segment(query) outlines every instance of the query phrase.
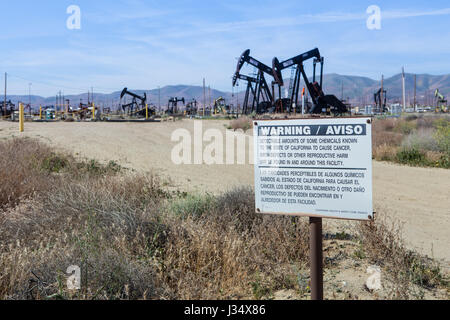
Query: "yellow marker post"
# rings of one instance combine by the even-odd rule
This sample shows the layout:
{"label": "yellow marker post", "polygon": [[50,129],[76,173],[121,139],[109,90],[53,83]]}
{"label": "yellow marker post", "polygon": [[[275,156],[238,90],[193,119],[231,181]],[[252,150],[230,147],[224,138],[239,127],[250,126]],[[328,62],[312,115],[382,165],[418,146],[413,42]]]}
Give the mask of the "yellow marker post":
{"label": "yellow marker post", "polygon": [[148,104],[146,104],[146,120],[148,120]]}
{"label": "yellow marker post", "polygon": [[20,103],[19,106],[19,131],[22,132],[24,131],[24,107],[22,103]]}
{"label": "yellow marker post", "polygon": [[95,103],[92,103],[92,119],[95,120]]}
{"label": "yellow marker post", "polygon": [[41,121],[42,119],[42,106],[40,106],[39,113],[39,117]]}

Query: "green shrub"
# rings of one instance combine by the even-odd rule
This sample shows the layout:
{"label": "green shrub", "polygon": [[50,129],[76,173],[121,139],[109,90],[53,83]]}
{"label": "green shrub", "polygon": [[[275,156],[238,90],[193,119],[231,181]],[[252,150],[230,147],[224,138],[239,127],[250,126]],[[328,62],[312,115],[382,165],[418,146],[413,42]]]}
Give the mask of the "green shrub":
{"label": "green shrub", "polygon": [[416,123],[411,121],[399,121],[399,122],[396,128],[397,131],[406,135],[407,135],[413,132],[416,128]]}
{"label": "green shrub", "polygon": [[426,156],[424,152],[419,150],[415,148],[409,149],[403,148],[398,151],[397,156],[397,160],[399,163],[413,165],[426,165],[427,163]]}
{"label": "green shrub", "polygon": [[450,153],[445,153],[447,154],[443,154],[439,160],[437,166],[443,168],[449,169],[450,167]]}
{"label": "green shrub", "polygon": [[446,119],[442,118],[440,119],[435,121],[434,124],[435,129],[436,127],[436,133],[435,131],[434,137],[441,151],[445,153],[450,154],[450,122]]}
{"label": "green shrub", "polygon": [[52,153],[49,157],[44,158],[42,162],[42,168],[46,171],[54,173],[58,173],[69,165],[69,161],[64,156]]}
{"label": "green shrub", "polygon": [[215,198],[211,195],[208,194],[204,195],[187,194],[186,197],[174,200],[170,205],[170,211],[180,218],[185,219],[189,217],[198,218],[202,216],[206,213],[214,208],[215,202]]}

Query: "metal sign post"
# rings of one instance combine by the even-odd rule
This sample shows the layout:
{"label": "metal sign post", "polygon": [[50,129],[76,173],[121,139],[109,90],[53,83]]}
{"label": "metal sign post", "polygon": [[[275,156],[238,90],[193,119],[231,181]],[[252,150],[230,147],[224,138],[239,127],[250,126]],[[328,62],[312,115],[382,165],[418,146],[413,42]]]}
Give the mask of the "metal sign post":
{"label": "metal sign post", "polygon": [[323,300],[323,260],[322,237],[322,218],[310,217],[310,268],[311,290],[311,300]]}
{"label": "metal sign post", "polygon": [[371,221],[373,215],[372,182],[372,120],[366,117],[354,117],[352,118],[320,118],[258,121],[254,123],[255,187],[255,202],[257,213],[309,217],[310,233],[310,258],[311,300],[323,300],[323,251],[322,218],[328,218]]}

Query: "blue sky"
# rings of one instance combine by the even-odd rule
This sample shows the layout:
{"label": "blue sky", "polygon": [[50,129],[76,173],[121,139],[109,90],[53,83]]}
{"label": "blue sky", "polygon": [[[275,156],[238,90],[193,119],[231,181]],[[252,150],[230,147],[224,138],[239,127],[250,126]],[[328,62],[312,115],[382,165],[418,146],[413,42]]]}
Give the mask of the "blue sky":
{"label": "blue sky", "polygon": [[[9,72],[9,94],[28,94],[28,84],[32,82],[31,93],[51,97],[61,90],[66,94],[76,94],[94,87],[95,92],[109,93],[127,87],[137,89],[151,89],[160,86],[180,84],[201,85],[203,76],[214,89],[231,91],[231,77],[234,71],[237,57],[246,49],[251,49],[252,56],[270,65],[273,57],[286,59],[318,46],[325,59],[325,73],[334,73],[366,76],[377,79],[383,74],[388,77],[400,72],[403,65],[409,73],[450,74],[450,3],[446,1],[294,1],[149,1],[139,0],[97,1],[72,0],[45,1],[1,1],[0,38],[0,73]],[[366,23],[368,16],[366,10],[370,5],[378,5],[382,11],[382,30],[367,30]],[[74,4],[81,8],[81,30],[66,29],[67,7]]]}

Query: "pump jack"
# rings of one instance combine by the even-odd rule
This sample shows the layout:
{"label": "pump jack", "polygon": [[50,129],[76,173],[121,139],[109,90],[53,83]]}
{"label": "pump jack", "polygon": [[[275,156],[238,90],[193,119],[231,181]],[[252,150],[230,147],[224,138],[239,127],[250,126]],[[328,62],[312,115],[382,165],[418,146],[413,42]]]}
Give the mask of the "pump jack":
{"label": "pump jack", "polygon": [[[273,75],[277,84],[281,87],[284,85],[282,74],[282,70],[295,66],[296,66],[294,82],[291,95],[291,103],[295,103],[297,106],[300,89],[300,84],[301,76],[303,76],[304,81],[313,102],[313,106],[309,112],[313,114],[320,114],[324,113],[329,114],[340,114],[348,112],[347,108],[335,95],[325,95],[322,90],[323,86],[323,69],[324,59],[320,54],[319,50],[316,48],[280,63],[277,58],[273,58]],[[306,60],[313,59],[313,82],[311,83],[306,75],[303,64]],[[316,67],[317,63],[320,63],[320,83],[316,82]]]}
{"label": "pump jack", "polygon": [[215,99],[214,104],[214,113],[218,112],[224,114],[228,114],[228,113],[230,110],[230,106],[225,104],[227,103],[223,97],[218,97],[220,98]]}
{"label": "pump jack", "polygon": [[381,88],[374,94],[375,108],[375,112],[385,113],[388,112],[387,105],[387,91],[385,90],[383,90],[383,103],[381,100],[381,93],[382,89]]}
{"label": "pump jack", "polygon": [[436,100],[437,98],[437,103],[436,112],[446,112],[447,110],[447,101],[443,95],[439,92],[439,89],[436,89],[435,94]]}
{"label": "pump jack", "polygon": [[[247,82],[247,86],[245,95],[242,108],[242,113],[244,114],[248,114],[254,111],[254,105],[256,100],[255,97],[256,96],[255,89],[253,85],[257,83],[259,81],[255,78],[244,75],[239,74],[241,73],[235,73],[232,84],[233,86],[234,87],[238,85],[238,80],[242,80]],[[251,94],[253,96],[253,100],[251,108],[251,112],[249,112],[249,100]]]}
{"label": "pump jack", "polygon": [[73,110],[72,108],[72,112],[76,111],[80,119],[80,120],[87,119],[89,113],[92,113],[92,103],[90,102],[86,103],[88,104],[83,103],[81,99],[80,98],[80,103],[78,108],[77,110]]}
{"label": "pump jack", "polygon": [[187,102],[186,109],[186,114],[189,115],[196,115],[198,111],[197,104],[197,100],[193,98],[188,104]]}
{"label": "pump jack", "polygon": [[185,101],[184,97],[180,99],[176,97],[173,97],[169,99],[168,104],[167,113],[173,115],[178,113],[178,102],[182,102],[184,107],[185,103]]}
{"label": "pump jack", "polygon": [[[245,63],[253,66],[258,70],[257,77],[255,78],[242,79],[247,81],[249,85],[250,81],[256,84],[254,90],[251,90],[253,94],[252,111],[255,111],[259,114],[263,113],[270,112],[274,103],[273,98],[273,93],[271,93],[264,75],[267,74],[273,77],[272,69],[263,63],[254,58],[250,56],[250,50],[248,49],[243,53],[239,59],[236,70],[235,75],[233,79],[233,87],[235,84],[237,79],[241,77],[246,77],[240,74],[241,69]],[[272,82],[272,92],[274,89],[274,82]],[[249,86],[246,91],[248,92]]]}
{"label": "pump jack", "polygon": [[[121,100],[125,95],[129,95],[133,98],[131,103],[126,104],[122,105],[122,107],[123,111],[127,110],[127,114],[130,116],[135,115],[143,117],[146,117],[147,97],[145,92],[143,97],[131,92],[126,88],[124,88],[120,96]],[[156,111],[153,107],[149,107],[148,109],[148,113],[149,115],[153,115],[157,112]],[[139,99],[139,104],[138,102]]]}
{"label": "pump jack", "polygon": [[12,103],[10,99],[9,101],[6,102],[6,107],[3,105],[5,104],[4,101],[1,101],[0,104],[0,114],[5,117],[11,116],[14,112],[15,108],[15,104]]}

